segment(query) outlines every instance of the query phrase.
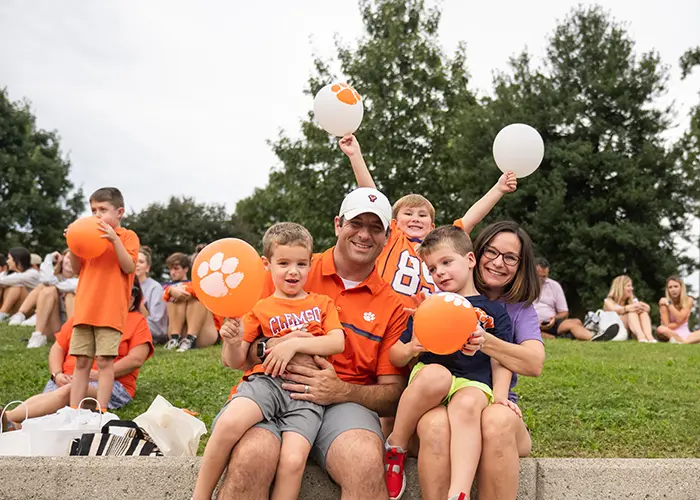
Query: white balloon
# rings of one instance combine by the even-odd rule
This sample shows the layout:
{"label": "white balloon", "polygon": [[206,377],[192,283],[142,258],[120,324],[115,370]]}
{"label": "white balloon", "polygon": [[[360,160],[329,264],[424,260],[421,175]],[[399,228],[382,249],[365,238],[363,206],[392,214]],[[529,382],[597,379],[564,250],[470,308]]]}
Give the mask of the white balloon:
{"label": "white balloon", "polygon": [[319,125],[330,134],[341,137],[355,132],[362,121],[364,109],[361,96],[351,87],[345,83],[339,82],[334,82],[323,87],[316,95],[314,101],[314,116]]}
{"label": "white balloon", "polygon": [[533,173],[541,164],[544,154],[544,143],[539,133],[532,127],[526,124],[516,123],[504,127],[497,135],[493,144],[493,155],[498,168],[503,172],[513,171],[518,178],[525,177]]}

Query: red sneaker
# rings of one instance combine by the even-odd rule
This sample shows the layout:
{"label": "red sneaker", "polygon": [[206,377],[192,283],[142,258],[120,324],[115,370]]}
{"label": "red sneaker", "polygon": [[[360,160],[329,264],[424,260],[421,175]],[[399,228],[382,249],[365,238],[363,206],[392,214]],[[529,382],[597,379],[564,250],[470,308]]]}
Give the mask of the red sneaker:
{"label": "red sneaker", "polygon": [[404,469],[404,464],[406,456],[406,451],[399,447],[387,447],[385,453],[384,461],[385,469],[385,478],[388,489],[390,500],[396,500],[400,499],[404,492],[406,487],[406,477]]}

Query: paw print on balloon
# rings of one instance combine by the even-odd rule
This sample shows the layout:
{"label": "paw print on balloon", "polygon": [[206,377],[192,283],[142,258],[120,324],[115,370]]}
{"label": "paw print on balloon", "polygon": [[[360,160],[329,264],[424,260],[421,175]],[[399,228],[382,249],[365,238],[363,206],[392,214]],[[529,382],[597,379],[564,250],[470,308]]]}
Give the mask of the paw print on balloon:
{"label": "paw print on balloon", "polygon": [[361,100],[361,96],[353,88],[348,85],[344,83],[336,83],[330,89],[336,94],[337,99],[346,104],[353,105],[357,103]]}
{"label": "paw print on balloon", "polygon": [[237,288],[244,278],[244,273],[236,271],[239,261],[235,256],[224,260],[224,253],[220,252],[213,255],[209,261],[204,261],[198,266],[197,273],[200,279],[200,287],[203,292],[212,297],[218,298],[226,296],[230,290]]}
{"label": "paw print on balloon", "polygon": [[456,306],[461,306],[467,308],[472,308],[471,303],[465,298],[453,293],[445,293],[443,294],[439,294],[444,296],[445,302],[452,303]]}

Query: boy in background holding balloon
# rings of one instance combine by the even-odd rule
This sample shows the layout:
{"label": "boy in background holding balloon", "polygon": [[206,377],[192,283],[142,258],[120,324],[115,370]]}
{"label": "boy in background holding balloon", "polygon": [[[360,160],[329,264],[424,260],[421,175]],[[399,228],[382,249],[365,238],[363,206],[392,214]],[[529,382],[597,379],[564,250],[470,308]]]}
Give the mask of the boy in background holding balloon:
{"label": "boy in background holding balloon", "polygon": [[114,381],[114,360],[117,355],[122,333],[125,328],[140,243],[135,232],[121,227],[120,222],[125,210],[123,194],[115,187],[97,189],[89,198],[92,215],[98,219],[98,229],[103,233],[95,236],[97,247],[101,238],[110,242],[102,254],[93,258],[81,258],[78,254],[88,241],[73,242],[70,234],[71,228],[66,229],[72,269],[79,277],[74,306],[74,325],[69,354],[77,357],[70,394],[70,405],[75,408],[87,394],[90,371],[96,358],[98,373],[97,399],[103,411],[107,409]]}
{"label": "boy in background holding balloon", "polygon": [[263,421],[275,423],[281,434],[282,444],[272,500],[298,497],[306,461],[323,419],[324,408],[316,404],[292,399],[289,392],[282,389],[282,377],[289,362],[297,353],[326,356],[343,352],[345,345],[344,333],[334,302],[326,296],[304,291],[311,264],[313,240],[309,232],[299,224],[285,222],[272,225],[263,236],[263,262],[270,271],[275,288],[274,294],[257,302],[252,311],[243,317],[225,321],[220,331],[224,344],[222,352],[223,363],[233,369],[240,369],[245,363],[250,345],[261,335],[267,338],[291,335],[296,336],[268,350],[261,341],[263,362],[244,373],[244,380],[217,418],[213,433],[205,450],[194,494],[195,500],[210,498],[228,462],[232,449],[247,430]]}
{"label": "boy in background holding balloon", "polygon": [[[392,499],[400,498],[406,486],[404,463],[409,441],[416,431],[417,423],[424,414],[440,404],[447,405],[451,431],[451,479],[449,499],[467,499],[477,469],[481,450],[481,412],[491,403],[505,404],[518,411],[507,399],[512,373],[495,360],[482,353],[470,350],[467,342],[460,351],[445,355],[434,354],[426,350],[417,339],[419,335],[427,345],[431,336],[437,336],[438,344],[454,331],[465,327],[459,318],[457,309],[450,318],[450,310],[443,307],[437,317],[418,322],[417,317],[413,336],[408,330],[390,350],[390,359],[395,366],[402,367],[419,358],[411,373],[408,386],[402,395],[398,406],[393,432],[387,437],[385,460],[387,486]],[[456,226],[443,226],[430,232],[418,249],[419,255],[428,268],[437,287],[445,293],[430,297],[430,301],[443,300],[455,307],[473,307],[480,327],[502,340],[513,342],[512,324],[504,306],[479,294],[474,285],[474,269],[476,262],[471,241],[468,235]],[[442,325],[449,325],[448,331],[439,331]],[[468,336],[471,332],[460,332]]]}
{"label": "boy in background holding balloon", "polygon": [[[428,199],[418,194],[407,194],[393,204],[390,238],[377,260],[377,268],[380,275],[398,293],[402,296],[407,307],[413,308],[422,295],[429,295],[435,291],[435,283],[416,252],[416,248],[434,227],[435,209]],[[496,185],[469,209],[461,220],[465,232],[469,233],[492,209],[504,194],[516,191],[517,181],[515,174],[509,172],[502,175]],[[359,187],[376,187],[362,155],[359,143],[354,135],[347,135],[339,141],[340,148],[349,158]]]}

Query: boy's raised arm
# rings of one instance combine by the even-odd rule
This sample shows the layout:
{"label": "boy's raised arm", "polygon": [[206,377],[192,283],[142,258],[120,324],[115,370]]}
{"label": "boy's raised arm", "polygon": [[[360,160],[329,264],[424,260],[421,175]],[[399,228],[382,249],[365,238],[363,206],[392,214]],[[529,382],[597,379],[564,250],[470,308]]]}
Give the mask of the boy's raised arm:
{"label": "boy's raised arm", "polygon": [[515,191],[517,187],[517,179],[514,173],[508,172],[502,175],[494,186],[480,199],[475,203],[469,209],[461,219],[464,231],[469,234],[478,223],[489,213],[502,197],[504,194]]}
{"label": "boy's raised arm", "polygon": [[367,187],[376,189],[376,186],[361,153],[360,145],[354,135],[350,134],[343,137],[339,142],[339,148],[349,157],[358,186],[359,187]]}

